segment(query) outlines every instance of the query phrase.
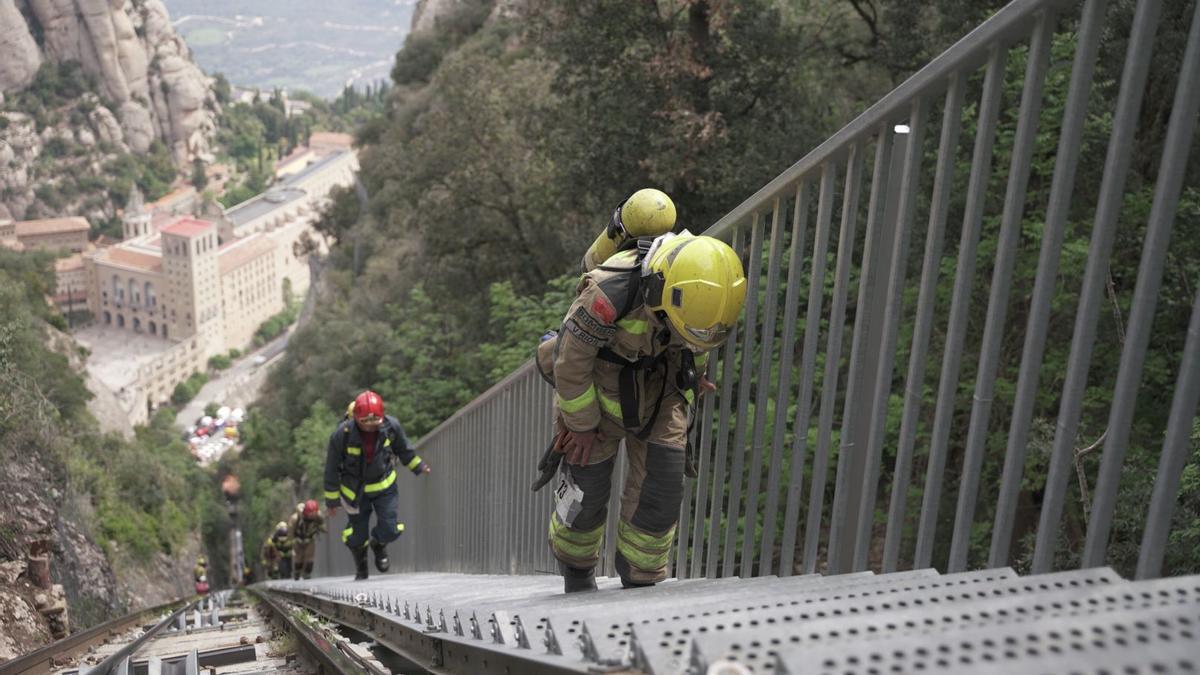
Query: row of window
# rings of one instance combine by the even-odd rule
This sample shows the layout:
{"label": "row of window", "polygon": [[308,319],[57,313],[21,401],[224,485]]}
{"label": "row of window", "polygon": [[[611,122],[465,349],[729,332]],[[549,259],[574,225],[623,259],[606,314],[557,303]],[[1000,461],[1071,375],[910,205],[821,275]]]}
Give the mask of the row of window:
{"label": "row of window", "polygon": [[[160,335],[164,338],[168,338],[168,327],[165,323],[160,326],[154,321],[150,320],[145,325],[145,330],[151,335],[157,336]],[[139,333],[143,332],[143,325],[141,319],[137,317],[133,317],[129,325],[135,333]],[[115,325],[119,328],[126,328],[126,320],[123,314],[119,313],[115,315]],[[114,317],[110,311],[106,310],[103,313],[103,320],[105,325],[112,325],[114,321]]]}

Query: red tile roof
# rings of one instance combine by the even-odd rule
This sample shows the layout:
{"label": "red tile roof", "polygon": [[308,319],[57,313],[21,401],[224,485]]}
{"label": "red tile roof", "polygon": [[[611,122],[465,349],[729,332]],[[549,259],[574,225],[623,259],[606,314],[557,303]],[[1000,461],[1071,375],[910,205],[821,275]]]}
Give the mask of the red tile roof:
{"label": "red tile roof", "polygon": [[275,247],[274,243],[266,237],[256,233],[245,240],[240,240],[221,249],[218,254],[219,270],[222,275],[234,270],[264,255],[271,253]]}
{"label": "red tile roof", "polygon": [[309,146],[315,148],[319,146],[332,146],[344,148],[350,148],[353,144],[354,138],[351,134],[332,132],[315,132],[310,135],[309,142]]}
{"label": "red tile roof", "polygon": [[17,237],[33,236],[60,233],[86,231],[90,228],[88,222],[83,217],[65,217],[36,220],[20,221],[15,223],[15,232]]}
{"label": "red tile roof", "polygon": [[215,226],[213,223],[208,221],[185,217],[169,225],[162,228],[161,232],[188,238],[192,238],[210,232]]}

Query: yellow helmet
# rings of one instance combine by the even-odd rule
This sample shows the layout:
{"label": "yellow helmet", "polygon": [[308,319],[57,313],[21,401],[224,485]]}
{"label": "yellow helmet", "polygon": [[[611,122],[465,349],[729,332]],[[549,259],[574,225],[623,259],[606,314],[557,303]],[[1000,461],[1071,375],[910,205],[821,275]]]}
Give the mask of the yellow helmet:
{"label": "yellow helmet", "polygon": [[612,230],[634,237],[660,235],[672,229],[676,219],[676,209],[670,197],[660,190],[648,188],[637,191],[624,202],[613,215],[613,221],[610,225],[609,237],[614,236]]}
{"label": "yellow helmet", "polygon": [[284,521],[279,521],[276,526],[275,530],[275,534],[279,536],[283,536],[287,534],[288,528],[288,524]]}
{"label": "yellow helmet", "polygon": [[684,233],[665,242],[652,252],[649,260],[646,302],[650,310],[664,313],[677,334],[696,349],[706,350],[718,346],[724,341],[736,323],[745,300],[747,286],[741,261],[731,247],[719,240],[706,236],[694,236]]}
{"label": "yellow helmet", "polygon": [[202,566],[207,566],[207,558],[202,554],[197,557],[197,565]]}

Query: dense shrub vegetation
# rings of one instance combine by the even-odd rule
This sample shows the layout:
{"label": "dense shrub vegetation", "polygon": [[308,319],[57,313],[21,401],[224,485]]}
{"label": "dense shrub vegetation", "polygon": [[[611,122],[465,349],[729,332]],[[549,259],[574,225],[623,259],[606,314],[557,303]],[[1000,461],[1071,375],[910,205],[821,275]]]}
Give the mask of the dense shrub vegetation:
{"label": "dense shrub vegetation", "polygon": [[[991,13],[994,3],[833,0],[801,3],[703,1],[687,3],[532,0],[516,19],[496,18],[487,2],[465,2],[431,32],[410,36],[396,62],[385,111],[360,130],[365,204],[350,190],[338,191],[317,227],[333,242],[313,319],[298,330],[263,402],[252,411],[242,472],[250,475],[257,528],[291,500],[316,493],[314,468],[329,430],[356,390],[374,387],[416,438],[526,359],[541,332],[558,323],[572,290],[580,254],[622,198],[641,186],[659,186],[675,198],[681,227],[703,230]],[[1133,3],[1112,3],[1092,94],[1025,472],[1012,563],[1022,569],[1028,564],[1073,323]],[[1122,511],[1115,525],[1110,560],[1124,574],[1132,570],[1192,300],[1200,277],[1200,193],[1195,190],[1200,151],[1194,150],[1175,231],[1122,481]],[[1110,299],[1100,322],[1078,446],[1084,449],[1104,433],[1166,123],[1192,7],[1178,2],[1165,11],[1139,127],[1112,266]],[[970,563],[980,565],[986,556],[1023,337],[1074,47],[1069,21],[1056,34],[1039,127],[986,450]],[[1012,149],[1011,130],[997,136],[970,314],[959,393],[970,402]],[[937,299],[939,317],[948,311],[981,84],[974,76],[968,85]],[[888,418],[888,439],[898,436],[928,203],[918,205]],[[1200,570],[1200,474],[1195,457],[1185,473],[1167,567],[1175,573]],[[969,423],[968,402],[954,415],[934,562],[944,565]],[[921,502],[943,333],[936,329],[922,394],[922,416],[908,504]],[[1073,564],[1086,527],[1086,477],[1095,477],[1100,453],[1080,454],[1083,483],[1071,486],[1058,564]],[[1007,55],[1002,128],[1013,129],[1027,49],[1016,44]],[[891,488],[895,443],[886,442],[877,509],[885,509]],[[938,134],[925,138],[922,185],[931,183]],[[906,522],[905,556],[911,555],[916,522]],[[940,102],[930,114],[940,122]]]}
{"label": "dense shrub vegetation", "polygon": [[53,287],[53,256],[40,253],[16,253],[0,247],[0,462],[40,462],[47,466],[56,484],[43,486],[82,502],[80,508],[95,515],[80,522],[94,539],[111,554],[122,553],[144,561],[157,552],[174,554],[193,533],[202,531],[206,523],[215,523],[221,511],[215,504],[216,489],[209,475],[200,468],[171,428],[175,411],[163,408],[146,427],[138,427],[133,441],[97,431],[98,425],[85,407],[90,395],[82,377],[71,366],[67,357],[47,345],[70,343],[64,335],[51,339],[51,327],[62,320],[45,301],[47,290]]}

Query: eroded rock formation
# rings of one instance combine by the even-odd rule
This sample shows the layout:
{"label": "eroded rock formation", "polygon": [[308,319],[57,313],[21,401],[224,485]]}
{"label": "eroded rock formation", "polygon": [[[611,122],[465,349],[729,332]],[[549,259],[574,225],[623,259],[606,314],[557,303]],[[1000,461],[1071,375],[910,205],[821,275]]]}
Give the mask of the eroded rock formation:
{"label": "eroded rock formation", "polygon": [[178,163],[185,164],[197,156],[207,157],[218,108],[207,77],[192,61],[186,43],[172,29],[166,9],[160,0],[0,0],[0,92],[14,92],[28,86],[42,61],[60,62],[77,61],[98,79],[102,95],[111,102],[130,150],[144,152],[156,137],[168,145]]}
{"label": "eroded rock formation", "polygon": [[[0,106],[7,100],[0,122],[0,218],[43,215],[60,209],[43,205],[26,213],[36,201],[35,184],[54,180],[54,174],[34,175],[33,160],[38,159],[48,138],[57,136],[90,150],[106,153],[147,153],[157,140],[166,145],[178,167],[187,167],[196,157],[209,161],[220,109],[207,76],[193,62],[185,41],[175,33],[162,0],[0,0]],[[95,93],[81,98],[77,107],[83,116],[65,110],[31,119],[18,104],[17,94],[35,82],[40,66],[74,62],[95,78]],[[47,136],[45,123],[59,127]],[[79,169],[73,165],[62,168],[65,172]]]}

